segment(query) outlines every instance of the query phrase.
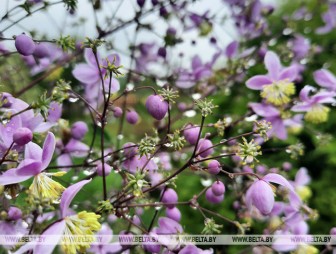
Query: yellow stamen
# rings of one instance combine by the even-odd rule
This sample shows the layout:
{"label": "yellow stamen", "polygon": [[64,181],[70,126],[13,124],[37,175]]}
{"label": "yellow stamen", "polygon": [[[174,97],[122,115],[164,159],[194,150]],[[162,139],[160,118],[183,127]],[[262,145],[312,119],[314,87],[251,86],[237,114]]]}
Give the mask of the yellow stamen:
{"label": "yellow stamen", "polygon": [[95,240],[94,235],[99,229],[100,231],[101,226],[98,220],[101,216],[91,212],[90,213],[83,211],[75,215],[69,216],[65,218],[66,223],[66,227],[61,242],[61,247],[66,254],[76,254],[77,252],[84,253],[86,249],[90,248],[91,243]]}
{"label": "yellow stamen", "polygon": [[315,124],[326,122],[328,118],[328,116],[330,109],[327,107],[320,104],[316,104],[306,113],[304,118],[308,121]]}
{"label": "yellow stamen", "polygon": [[274,105],[279,106],[289,103],[291,99],[290,98],[291,95],[295,94],[295,86],[293,83],[289,82],[286,80],[281,80],[283,81],[278,81],[271,84],[263,87],[263,91],[261,92],[261,96],[268,102],[274,104]]}
{"label": "yellow stamen", "polygon": [[[35,197],[41,200],[45,200],[45,199],[49,200],[54,203],[55,203],[59,202],[59,199],[62,193],[65,189],[62,185],[55,181],[50,178],[47,173],[41,173],[37,175],[34,178],[33,182],[29,188],[30,193]],[[53,174],[48,174],[51,175],[55,175]]]}

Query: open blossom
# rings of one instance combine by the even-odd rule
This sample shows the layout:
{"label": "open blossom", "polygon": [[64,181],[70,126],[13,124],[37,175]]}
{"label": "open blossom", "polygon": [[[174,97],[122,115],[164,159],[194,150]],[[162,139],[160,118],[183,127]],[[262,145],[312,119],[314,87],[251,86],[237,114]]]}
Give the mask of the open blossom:
{"label": "open blossom", "polygon": [[253,204],[264,216],[270,214],[274,206],[275,201],[274,197],[275,195],[274,191],[275,187],[269,183],[271,182],[287,187],[291,192],[295,192],[293,188],[287,180],[283,176],[273,173],[271,173],[258,180],[253,183],[247,191],[245,198],[246,198],[246,203],[247,207],[251,209]]}
{"label": "open blossom", "polygon": [[45,140],[42,148],[36,144],[32,142],[28,143],[25,147],[24,160],[21,161],[17,168],[13,168],[6,171],[0,175],[0,185],[6,185],[18,183],[25,181],[33,177],[34,178],[33,182],[29,188],[30,191],[33,196],[40,199],[49,199],[52,201],[57,201],[60,195],[65,188],[57,182],[51,179],[50,176],[61,176],[66,172],[48,173],[43,172],[48,166],[52,158],[55,148],[55,136],[49,131]]}
{"label": "open blossom", "polygon": [[295,86],[293,82],[297,78],[298,71],[296,66],[282,67],[279,57],[272,51],[268,51],[265,56],[264,61],[265,66],[268,71],[268,75],[257,75],[253,77],[246,81],[246,86],[251,89],[256,90],[262,90],[261,95],[266,101],[275,105],[278,106],[289,103],[290,101],[290,96],[295,94]]}
{"label": "open blossom", "polygon": [[[84,84],[85,90],[85,97],[91,104],[99,102],[99,105],[103,101],[102,92],[101,79],[99,69],[94,55],[91,49],[85,49],[84,54],[85,59],[87,63],[81,63],[76,65],[72,73],[75,78]],[[110,93],[114,93],[116,92],[121,88],[118,80],[112,77]],[[112,64],[115,61],[116,66],[120,65],[120,60],[117,54],[112,54],[107,57]],[[105,78],[104,83],[105,91],[109,91],[109,78]],[[106,60],[102,61],[97,53],[97,57],[99,66],[106,65]],[[106,74],[106,70],[103,68],[101,68],[103,78]]]}
{"label": "open blossom", "polygon": [[[90,247],[90,242],[73,243],[73,235],[80,235],[93,236],[96,231],[100,230],[101,226],[97,219],[101,216],[91,212],[82,211],[74,215],[69,208],[71,202],[76,195],[83,187],[92,180],[83,180],[73,185],[72,185],[65,190],[62,195],[60,205],[61,219],[57,221],[47,228],[41,235],[48,244],[40,244],[35,241],[29,243],[21,247],[16,253],[17,254],[23,253],[29,250],[33,250],[33,253],[38,253],[51,254],[60,240],[61,242],[61,247],[65,253],[76,253],[77,251],[82,252]],[[94,238],[90,241],[93,242]]]}
{"label": "open blossom", "polygon": [[315,88],[307,85],[301,90],[300,94],[300,98],[301,102],[291,108],[292,111],[297,112],[306,112],[304,118],[308,121],[314,123],[321,123],[327,121],[328,117],[328,114],[330,110],[329,108],[323,105],[324,104],[328,103],[328,104],[336,102],[334,98],[336,94],[333,92],[321,91],[312,96],[308,96],[311,91],[315,91]]}
{"label": "open blossom", "polygon": [[301,121],[302,115],[297,115],[292,118],[284,118],[280,111],[272,105],[263,103],[250,103],[249,105],[256,114],[264,118],[266,121],[271,123],[272,127],[267,133],[268,136],[274,136],[282,140],[288,139],[287,138],[288,134],[287,132],[287,128],[291,127],[292,128],[300,128],[302,125]]}

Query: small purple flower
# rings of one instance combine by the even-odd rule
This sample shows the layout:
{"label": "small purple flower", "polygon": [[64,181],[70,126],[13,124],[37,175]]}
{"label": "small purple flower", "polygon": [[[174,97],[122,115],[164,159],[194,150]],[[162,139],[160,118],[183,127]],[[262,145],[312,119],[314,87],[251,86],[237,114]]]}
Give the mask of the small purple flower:
{"label": "small purple flower", "polygon": [[279,57],[272,51],[268,51],[265,56],[264,61],[266,68],[268,71],[268,75],[258,75],[253,77],[246,81],[246,86],[251,89],[256,90],[262,90],[261,95],[266,101],[275,105],[279,106],[290,102],[290,96],[295,93],[295,87],[293,82],[296,78],[298,74],[297,66],[282,67]]}
{"label": "small purple flower", "polygon": [[300,98],[301,102],[291,108],[292,111],[297,112],[306,112],[304,119],[308,121],[317,124],[327,121],[328,117],[328,114],[330,110],[329,108],[323,105],[324,104],[328,103],[328,104],[336,102],[334,98],[336,94],[333,92],[321,91],[312,96],[308,96],[311,91],[315,91],[315,88],[307,85],[301,90],[300,94]]}
{"label": "small purple flower", "polygon": [[44,142],[42,150],[37,144],[32,142],[28,143],[25,148],[24,160],[21,161],[17,168],[13,168],[6,171],[0,175],[0,185],[6,185],[18,183],[22,182],[34,177],[33,182],[29,188],[32,195],[37,198],[44,199],[49,199],[53,201],[57,201],[60,195],[64,189],[64,187],[50,178],[49,176],[61,176],[66,172],[48,173],[43,172],[48,166],[52,158],[55,148],[55,135],[49,132]]}
{"label": "small purple flower", "polygon": [[274,206],[274,194],[275,196],[273,189],[276,188],[269,183],[271,182],[276,183],[283,186],[287,187],[290,191],[294,192],[293,188],[287,180],[282,176],[278,174],[270,173],[265,176],[261,179],[255,181],[250,187],[247,191],[245,198],[247,207],[250,209],[254,206],[264,215],[270,214]]}

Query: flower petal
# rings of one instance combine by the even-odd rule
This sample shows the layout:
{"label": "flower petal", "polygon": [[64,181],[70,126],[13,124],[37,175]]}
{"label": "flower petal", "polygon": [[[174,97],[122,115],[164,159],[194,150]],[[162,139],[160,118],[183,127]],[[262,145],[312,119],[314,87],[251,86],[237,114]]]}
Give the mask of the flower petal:
{"label": "flower petal", "polygon": [[[96,61],[95,56],[91,48],[85,48],[84,53],[84,57],[87,63],[91,66],[97,68],[97,64]],[[97,58],[99,62],[99,56],[97,52]]]}
{"label": "flower petal", "polygon": [[50,132],[49,131],[43,145],[42,156],[42,169],[45,169],[50,163],[56,146],[56,142],[54,134]]}
{"label": "flower petal", "polygon": [[286,179],[282,176],[278,174],[272,173],[270,173],[263,177],[263,179],[264,181],[276,183],[283,186],[287,187],[290,190],[294,192],[294,190],[292,186],[287,179]]}
{"label": "flower petal", "polygon": [[37,161],[30,159],[24,159],[19,165],[16,171],[17,175],[24,176],[28,176],[30,177],[38,174],[41,170],[41,164],[43,164],[39,161]]}
{"label": "flower petal", "polygon": [[[33,176],[34,175],[18,175],[17,172],[18,169],[17,168],[13,168],[13,169],[8,170],[2,174],[0,176],[0,185],[6,185],[13,184],[25,181]],[[28,165],[27,166],[28,168]]]}
{"label": "flower petal", "polygon": [[61,220],[53,224],[46,229],[41,236],[43,237],[44,241],[41,245],[37,243],[34,249],[34,253],[36,253],[51,254],[63,235],[64,229],[65,231],[66,224],[65,220]]}
{"label": "flower petal", "polygon": [[296,172],[295,181],[295,185],[300,186],[304,186],[310,183],[311,179],[306,168],[302,167],[302,169],[301,167],[297,173]]}
{"label": "flower petal", "polygon": [[316,83],[323,87],[331,89],[336,89],[336,77],[329,71],[325,69],[320,69],[322,70],[315,71],[313,75],[314,75],[314,79]]}
{"label": "flower petal", "polygon": [[232,42],[226,47],[225,52],[225,53],[228,58],[232,58],[233,56],[237,54],[238,49],[239,45],[238,41],[234,41]]}
{"label": "flower petal", "polygon": [[67,216],[67,212],[70,204],[75,196],[82,188],[85,185],[91,181],[91,179],[89,180],[83,180],[77,183],[72,185],[65,190],[64,191],[61,198],[60,207],[62,219],[63,218],[66,216]]}
{"label": "flower petal", "polygon": [[272,106],[267,104],[259,103],[249,103],[249,105],[254,112],[260,116],[268,118],[272,117],[276,117],[280,115],[280,114],[279,110]]}
{"label": "flower petal", "polygon": [[31,159],[37,161],[41,161],[42,159],[42,151],[41,147],[36,144],[32,142],[29,142],[25,147],[25,153],[24,155],[25,159]]}
{"label": "flower petal", "polygon": [[264,62],[267,70],[271,78],[275,80],[278,80],[281,68],[282,68],[279,57],[273,52],[272,51],[268,51],[265,56]]}
{"label": "flower petal", "polygon": [[272,210],[274,205],[275,200],[274,199],[274,195],[273,191],[271,187],[267,182],[262,180],[258,180],[249,188],[252,188],[251,198],[254,206],[264,215],[268,215]]}
{"label": "flower petal", "polygon": [[265,75],[258,75],[251,78],[246,81],[246,86],[251,89],[256,90],[262,90],[263,86],[272,84],[272,80]]}
{"label": "flower petal", "polygon": [[298,70],[296,66],[292,66],[285,68],[280,72],[280,76],[279,79],[281,80],[285,80],[285,79],[292,82],[293,81],[297,78],[298,72]]}
{"label": "flower petal", "polygon": [[72,72],[73,75],[76,79],[85,84],[93,84],[98,82],[99,81],[99,77],[98,68],[97,70],[93,67],[89,65],[85,64],[77,64]]}

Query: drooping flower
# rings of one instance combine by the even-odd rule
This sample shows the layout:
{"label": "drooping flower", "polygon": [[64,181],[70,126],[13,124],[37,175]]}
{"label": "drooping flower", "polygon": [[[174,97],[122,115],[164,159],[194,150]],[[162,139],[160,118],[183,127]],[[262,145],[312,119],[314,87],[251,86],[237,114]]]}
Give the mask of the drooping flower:
{"label": "drooping flower", "polygon": [[310,92],[316,89],[311,86],[306,85],[301,91],[300,94],[300,98],[301,102],[291,108],[292,111],[297,112],[306,112],[304,118],[308,121],[314,123],[321,123],[327,121],[328,117],[328,114],[330,110],[329,108],[323,105],[324,104],[328,103],[328,104],[336,102],[334,98],[336,94],[333,92],[321,91],[312,96],[308,96]]}
{"label": "drooping flower", "polygon": [[43,172],[48,166],[52,158],[55,148],[55,136],[49,131],[45,140],[42,148],[36,144],[32,142],[28,143],[25,147],[24,160],[19,164],[17,168],[13,168],[6,171],[0,175],[0,185],[6,185],[18,183],[22,182],[34,177],[33,182],[29,188],[30,194],[34,197],[41,199],[48,199],[52,201],[57,201],[64,188],[61,184],[51,179],[50,176],[62,176],[66,172],[48,173]]}
{"label": "drooping flower", "polygon": [[270,214],[274,206],[275,199],[274,198],[274,191],[275,187],[270,182],[278,184],[288,188],[291,192],[295,192],[292,186],[282,175],[271,173],[266,175],[262,178],[254,182],[247,191],[245,197],[247,206],[250,210],[254,205],[264,216]]}
{"label": "drooping flower", "polygon": [[[61,219],[49,226],[41,235],[45,240],[44,244],[34,241],[22,246],[15,254],[19,254],[23,253],[29,250],[33,250],[33,253],[38,253],[51,254],[59,241],[61,243],[61,247],[65,253],[69,253],[71,254],[79,252],[83,252],[90,247],[90,244],[94,241],[93,234],[100,230],[101,226],[98,220],[101,216],[91,212],[82,211],[76,214],[71,213],[69,209],[70,204],[77,193],[81,190],[83,186],[90,182],[92,180],[83,180],[67,188],[62,195],[60,205]],[[76,234],[78,237],[85,236],[86,240],[80,243],[80,238],[75,238]]]}
{"label": "drooping flower", "polygon": [[266,101],[275,105],[278,106],[286,104],[291,101],[290,96],[295,93],[295,86],[293,82],[296,78],[298,73],[297,67],[295,66],[284,67],[281,65],[279,57],[272,51],[268,51],[265,56],[264,61],[265,66],[268,71],[268,75],[258,75],[253,77],[246,81],[246,86],[251,89],[256,90],[262,90],[261,95]]}

